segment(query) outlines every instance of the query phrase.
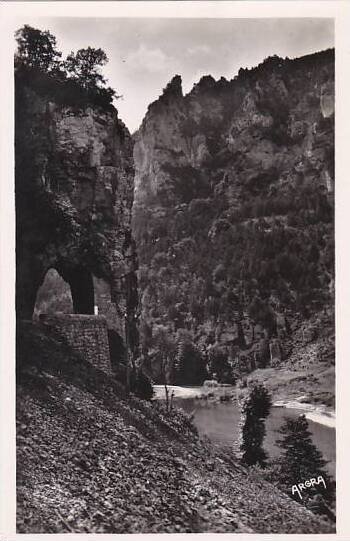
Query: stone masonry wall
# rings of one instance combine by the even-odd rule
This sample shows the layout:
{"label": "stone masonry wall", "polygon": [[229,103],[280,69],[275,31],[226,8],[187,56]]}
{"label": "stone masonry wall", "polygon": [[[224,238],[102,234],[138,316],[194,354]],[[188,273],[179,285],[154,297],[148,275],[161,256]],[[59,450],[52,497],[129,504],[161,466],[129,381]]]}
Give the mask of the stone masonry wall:
{"label": "stone masonry wall", "polygon": [[53,315],[43,314],[39,317],[42,323],[52,328],[66,339],[67,343],[71,346],[74,351],[79,354],[94,366],[108,374],[112,374],[107,328],[107,322],[104,316],[66,314]]}

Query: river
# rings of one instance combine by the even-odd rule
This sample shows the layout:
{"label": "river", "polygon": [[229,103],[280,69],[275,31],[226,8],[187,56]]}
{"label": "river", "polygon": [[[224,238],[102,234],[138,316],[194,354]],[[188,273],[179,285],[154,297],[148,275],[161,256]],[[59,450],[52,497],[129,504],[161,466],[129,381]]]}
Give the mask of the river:
{"label": "river", "polygon": [[[201,435],[205,435],[214,443],[221,446],[230,446],[238,439],[239,431],[240,412],[237,403],[233,402],[215,402],[208,400],[204,400],[189,396],[185,398],[175,395],[174,402],[177,406],[194,415],[193,421],[198,430]],[[330,474],[335,477],[335,428],[308,419],[309,427],[314,442],[317,447],[322,453],[325,460],[329,461],[327,467]],[[285,416],[296,417],[305,411],[301,409],[281,407],[273,407],[269,416],[266,421],[266,434],[264,443],[264,447],[271,457],[277,456],[280,451],[275,442],[281,436],[276,432],[282,424]]]}

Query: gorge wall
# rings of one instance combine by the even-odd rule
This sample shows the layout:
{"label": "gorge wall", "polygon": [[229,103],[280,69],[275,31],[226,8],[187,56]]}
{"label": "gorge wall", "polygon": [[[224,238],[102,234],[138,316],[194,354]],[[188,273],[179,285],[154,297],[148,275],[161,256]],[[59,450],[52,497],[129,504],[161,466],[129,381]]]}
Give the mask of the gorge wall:
{"label": "gorge wall", "polygon": [[[32,317],[36,300],[35,316],[45,312],[94,314],[94,304],[106,316],[109,330],[115,332],[113,349],[121,354],[120,336],[136,351],[138,347],[138,277],[142,311],[140,330],[142,364],[155,380],[182,383],[201,383],[207,376],[228,382],[259,367],[278,366],[291,356],[295,342],[304,347],[326,329],[334,345],[334,50],[330,50],[294,60],[271,57],[252,70],[243,70],[231,81],[204,76],[188,95],[183,95],[180,76],[175,76],[158,100],[151,104],[139,130],[132,139],[112,106],[101,107],[93,103],[72,103],[61,98],[57,85],[52,93],[16,79],[17,316],[25,320]],[[322,350],[322,359],[329,364],[334,363],[334,346]],[[70,292],[64,291],[58,275],[69,285]]]}
{"label": "gorge wall", "polygon": [[188,95],[183,95],[180,76],[175,76],[157,101],[151,104],[135,139],[135,194],[133,225],[140,264],[139,277],[142,299],[142,348],[145,364],[156,378],[162,380],[161,363],[157,358],[155,337],[162,328],[163,343],[174,363],[168,375],[172,381],[198,383],[206,371],[224,381],[230,381],[233,376],[272,364],[277,365],[289,355],[295,336],[299,333],[318,332],[326,326],[333,328],[334,262],[333,210],[334,172],[334,50],[329,50],[293,60],[270,57],[254,69],[241,71],[232,81],[204,76]]}
{"label": "gorge wall", "polygon": [[[108,327],[124,338],[126,322],[131,334],[135,334],[135,311],[138,303],[136,271],[137,263],[131,229],[131,217],[134,178],[131,137],[126,127],[118,118],[117,111],[111,106],[102,107],[92,103],[79,104],[62,99],[58,83],[50,93],[42,83],[34,89],[35,73],[24,81],[20,73],[16,79],[16,182],[17,269],[16,298],[17,318],[31,320],[38,291],[49,270],[55,269],[70,287],[73,305],[70,311],[80,314],[94,314],[94,305],[107,317]],[[61,293],[52,279],[46,289],[47,296],[56,297]]]}

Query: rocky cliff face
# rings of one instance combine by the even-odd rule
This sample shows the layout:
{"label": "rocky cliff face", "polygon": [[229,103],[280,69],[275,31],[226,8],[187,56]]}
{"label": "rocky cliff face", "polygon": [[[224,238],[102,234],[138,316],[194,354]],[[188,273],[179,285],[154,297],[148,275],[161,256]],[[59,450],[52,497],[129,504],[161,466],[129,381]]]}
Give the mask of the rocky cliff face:
{"label": "rocky cliff face", "polygon": [[233,81],[215,80],[209,76],[203,77],[190,93],[183,97],[180,76],[174,77],[158,100],[150,106],[135,140],[135,189],[134,228],[141,267],[140,280],[143,298],[144,350],[146,358],[152,348],[152,329],[165,324],[176,343],[183,342],[184,334],[198,346],[206,363],[216,373],[215,364],[221,349],[229,360],[226,373],[248,371],[257,366],[280,362],[288,353],[294,330],[304,325],[308,327],[310,318],[320,326],[319,314],[332,321],[333,282],[334,96],[334,51],[329,50],[295,60],[271,57],[253,70],[241,70]]}
{"label": "rocky cliff face", "polygon": [[70,284],[75,313],[94,313],[94,304],[99,304],[98,291],[94,292],[93,281],[98,279],[104,283],[104,297],[109,296],[109,305],[113,307],[109,318],[122,333],[127,305],[133,309],[137,296],[134,273],[136,262],[130,226],[133,197],[133,177],[132,144],[128,130],[118,118],[116,109],[85,105],[80,108],[70,105],[63,105],[60,101],[35,92],[27,85],[16,82],[16,193],[17,237],[17,314],[19,318],[31,318],[38,289],[49,269],[55,269]]}

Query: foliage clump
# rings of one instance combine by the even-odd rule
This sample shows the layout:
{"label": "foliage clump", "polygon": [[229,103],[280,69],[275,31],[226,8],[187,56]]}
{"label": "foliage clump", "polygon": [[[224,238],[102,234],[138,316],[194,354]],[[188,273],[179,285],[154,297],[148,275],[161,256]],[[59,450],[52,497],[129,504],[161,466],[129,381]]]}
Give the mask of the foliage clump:
{"label": "foliage clump", "polygon": [[[265,472],[267,479],[274,482],[279,488],[295,500],[308,508],[315,513],[323,516],[332,522],[335,521],[334,507],[335,503],[335,482],[326,469],[327,463],[322,454],[313,442],[306,417],[303,414],[296,418],[286,417],[283,424],[278,431],[280,438],[276,442],[281,452],[277,458],[271,460]],[[311,479],[317,480],[321,477],[325,481],[309,485]],[[304,484],[304,489],[292,490],[293,486],[298,488],[300,484]],[[305,481],[308,483],[305,488]]]}
{"label": "foliage clump", "polygon": [[244,465],[251,466],[257,464],[263,467],[266,465],[267,458],[267,454],[263,447],[263,441],[266,433],[265,426],[265,420],[269,414],[272,406],[271,396],[265,387],[261,384],[257,384],[250,389],[248,394],[244,396],[241,405],[241,442],[240,449],[242,453],[241,460]]}
{"label": "foliage clump", "polygon": [[57,40],[48,30],[42,31],[25,24],[23,27],[16,31],[15,36],[17,43],[17,51],[15,55],[15,69],[16,81],[30,87],[40,94],[54,97],[56,101],[66,105],[81,106],[92,104],[107,108],[111,106],[113,98],[117,98],[115,91],[111,88],[106,86],[106,81],[99,69],[109,61],[103,49],[89,47],[85,49],[79,49],[76,53],[72,52],[62,61],[62,53],[57,48]]}

